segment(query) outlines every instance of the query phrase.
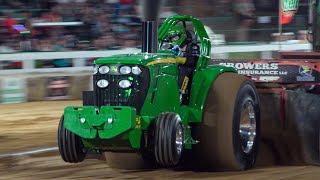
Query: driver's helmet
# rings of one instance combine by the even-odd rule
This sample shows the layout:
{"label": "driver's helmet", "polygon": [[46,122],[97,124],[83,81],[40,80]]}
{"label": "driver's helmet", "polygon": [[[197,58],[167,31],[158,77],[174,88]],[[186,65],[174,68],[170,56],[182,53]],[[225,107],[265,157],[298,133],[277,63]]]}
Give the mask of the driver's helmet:
{"label": "driver's helmet", "polygon": [[167,38],[166,36],[165,41],[167,41],[173,44],[174,45],[179,45],[177,46],[181,47],[185,45],[185,42],[187,38],[186,30],[183,27],[179,26],[175,26],[170,28],[167,34]]}

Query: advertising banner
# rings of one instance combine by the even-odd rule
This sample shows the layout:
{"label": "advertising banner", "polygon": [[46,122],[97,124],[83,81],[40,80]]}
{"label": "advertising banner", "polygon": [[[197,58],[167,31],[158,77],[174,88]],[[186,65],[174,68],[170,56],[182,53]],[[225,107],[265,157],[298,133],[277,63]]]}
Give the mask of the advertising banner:
{"label": "advertising banner", "polygon": [[25,102],[26,100],[26,93],[27,95],[26,88],[26,82],[24,78],[6,78],[0,80],[0,95],[1,99],[0,100],[1,103],[16,103]]}
{"label": "advertising banner", "polygon": [[294,16],[298,9],[299,0],[281,0],[281,8],[280,12],[281,18],[281,24],[287,24],[291,22]]}
{"label": "advertising banner", "polygon": [[220,60],[212,60],[213,64],[215,64],[233,67],[237,69],[239,74],[246,75],[250,76],[253,81],[260,82],[266,82],[289,83],[320,83],[320,62],[304,61],[300,60],[292,61],[284,61],[262,60],[226,60],[222,59]]}

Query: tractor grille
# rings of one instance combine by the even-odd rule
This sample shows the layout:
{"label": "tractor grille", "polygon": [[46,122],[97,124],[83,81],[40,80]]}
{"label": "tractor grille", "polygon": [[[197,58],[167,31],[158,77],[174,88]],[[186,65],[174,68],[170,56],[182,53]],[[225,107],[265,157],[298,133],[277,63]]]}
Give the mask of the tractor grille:
{"label": "tractor grille", "polygon": [[[149,85],[150,77],[148,69],[142,66],[138,66],[142,71],[140,75],[136,75],[132,73],[125,75],[119,74],[121,73],[101,74],[97,73],[97,74],[93,76],[94,97],[94,102],[96,106],[130,106],[135,107],[139,114],[145,100],[147,93]],[[131,87],[124,89],[119,86],[119,81],[128,79],[131,83]],[[102,79],[106,79],[109,83],[106,88],[100,88],[97,86],[97,82]],[[119,66],[118,67],[119,70]]]}

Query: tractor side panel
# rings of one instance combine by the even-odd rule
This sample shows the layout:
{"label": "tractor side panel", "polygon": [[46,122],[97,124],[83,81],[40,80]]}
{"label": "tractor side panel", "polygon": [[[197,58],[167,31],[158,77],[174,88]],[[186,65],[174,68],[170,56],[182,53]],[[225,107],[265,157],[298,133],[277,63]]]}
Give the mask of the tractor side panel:
{"label": "tractor side panel", "polygon": [[178,68],[176,64],[163,64],[159,65],[149,66],[150,74],[150,84],[147,97],[141,111],[141,116],[147,116],[156,117],[162,112],[179,112],[180,104],[180,96],[178,84],[178,74],[177,68]]}
{"label": "tractor side panel", "polygon": [[213,83],[219,75],[225,72],[232,72],[236,73],[235,69],[231,67],[227,67],[218,65],[214,65],[196,72],[194,76],[192,81],[192,85],[189,105],[191,113],[190,118],[190,122],[200,122],[202,121],[203,109],[204,104],[206,100],[207,95],[210,88]]}

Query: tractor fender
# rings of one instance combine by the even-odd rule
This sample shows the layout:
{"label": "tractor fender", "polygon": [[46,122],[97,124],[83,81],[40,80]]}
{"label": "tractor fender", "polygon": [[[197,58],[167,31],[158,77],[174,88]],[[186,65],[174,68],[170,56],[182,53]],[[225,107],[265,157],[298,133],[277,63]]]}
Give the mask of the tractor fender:
{"label": "tractor fender", "polygon": [[213,66],[208,66],[208,67],[195,72],[192,82],[191,94],[190,96],[189,111],[191,111],[191,115],[190,122],[202,122],[203,112],[204,105],[207,97],[208,92],[210,88],[219,75],[220,75],[225,72],[232,72],[237,73],[237,71],[235,68],[218,65],[211,65]]}

